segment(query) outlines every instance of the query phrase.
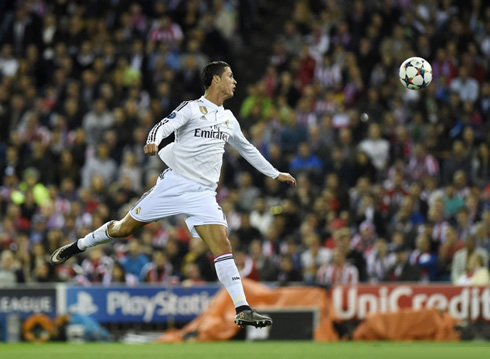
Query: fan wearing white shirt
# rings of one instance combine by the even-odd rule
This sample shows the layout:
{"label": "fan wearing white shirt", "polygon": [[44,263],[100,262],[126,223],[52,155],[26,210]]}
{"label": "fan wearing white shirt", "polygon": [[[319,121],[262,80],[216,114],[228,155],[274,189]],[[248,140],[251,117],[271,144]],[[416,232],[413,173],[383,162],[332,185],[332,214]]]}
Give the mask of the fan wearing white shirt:
{"label": "fan wearing white shirt", "polygon": [[[144,151],[149,156],[159,155],[169,168],[161,174],[154,187],[144,194],[123,219],[110,221],[77,241],[57,249],[50,257],[51,264],[60,264],[75,255],[97,245],[110,242],[116,238],[125,238],[146,224],[173,215],[184,215],[189,229],[193,236],[201,238],[207,245],[215,257],[214,262],[218,278],[227,290],[236,308],[235,323],[240,326],[252,325],[256,327],[263,327],[272,325],[272,318],[260,314],[250,308],[246,299],[239,273],[233,258],[231,245],[227,235],[227,222],[222,210],[216,200],[216,190],[220,175],[225,144],[229,143],[251,164],[265,175],[295,187],[297,181],[288,173],[283,173],[274,168],[244,136],[237,120],[231,111],[224,109],[223,102],[233,96],[237,83],[228,64],[220,60],[206,65],[202,72],[202,81],[206,90],[204,96],[194,101],[185,101],[170,114],[153,127],[148,136]],[[175,141],[158,152],[158,144],[171,134],[175,132]]]}

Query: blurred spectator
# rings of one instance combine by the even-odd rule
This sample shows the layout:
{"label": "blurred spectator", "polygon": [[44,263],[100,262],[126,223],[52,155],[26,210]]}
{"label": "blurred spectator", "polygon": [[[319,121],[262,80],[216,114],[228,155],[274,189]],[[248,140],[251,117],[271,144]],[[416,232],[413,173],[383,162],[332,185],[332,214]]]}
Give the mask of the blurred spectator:
{"label": "blurred spectator", "polygon": [[359,148],[369,156],[373,164],[378,171],[383,171],[386,167],[388,163],[390,146],[388,141],[382,138],[381,137],[381,130],[378,124],[371,124],[369,128],[369,138],[364,140],[359,144]]}
{"label": "blurred spectator", "polygon": [[4,286],[13,285],[16,283],[21,283],[25,282],[24,274],[21,269],[17,267],[14,255],[11,251],[6,249],[1,252],[0,261],[0,286]]}
{"label": "blurred spectator", "polygon": [[468,266],[464,274],[458,278],[455,284],[462,285],[487,286],[490,282],[490,275],[489,271],[484,262],[483,256],[477,253],[473,253],[468,260]]}
{"label": "blurred spectator", "polygon": [[429,176],[437,176],[439,172],[439,166],[437,161],[431,154],[427,154],[425,146],[422,144],[415,144],[413,153],[406,167],[406,171],[412,180],[419,181],[424,179]]}
{"label": "blurred spectator", "polygon": [[87,280],[91,283],[101,283],[106,273],[111,271],[113,266],[114,260],[104,254],[102,248],[98,247],[95,247],[88,252],[88,257],[82,261],[81,266],[83,270],[83,274]]}
{"label": "blurred spectator", "polygon": [[51,267],[46,260],[41,262],[38,262],[35,267],[32,274],[32,279],[36,282],[41,283],[45,283],[56,282],[57,278],[54,272],[49,268]]}
{"label": "blurred spectator", "polygon": [[316,275],[320,266],[324,264],[329,263],[332,257],[332,251],[324,247],[321,247],[321,244],[319,236],[315,234],[311,234],[303,239],[303,243],[304,243],[307,249],[301,256],[301,263],[303,270],[303,277],[305,281],[310,282],[314,281]]}
{"label": "blurred spectator", "polygon": [[[195,280],[214,281],[216,277],[215,278],[215,273],[214,268],[211,263],[212,260],[208,253],[210,252],[207,247],[201,239],[193,237],[190,241],[189,246],[189,250],[185,256],[183,260],[183,265],[182,274],[187,277]],[[197,265],[197,269],[191,266],[188,267],[189,264],[193,264]],[[186,270],[190,271],[186,275]],[[198,276],[196,270],[199,274]]]}
{"label": "blurred spectator", "polygon": [[198,285],[203,285],[207,282],[202,277],[200,272],[200,268],[198,264],[196,263],[188,263],[186,264],[185,264],[182,273],[183,271],[183,279],[181,283],[183,287],[192,287]]}
{"label": "blurred spectator", "polygon": [[243,251],[238,251],[234,254],[234,258],[241,277],[242,278],[246,278],[251,279],[256,281],[260,280],[260,275],[255,265],[255,262],[252,257],[248,255]]}
{"label": "blurred spectator", "polygon": [[359,279],[359,275],[356,267],[346,262],[345,256],[340,249],[333,250],[332,263],[324,264],[319,267],[317,275],[317,283],[321,284],[334,285],[338,284],[349,285],[354,285],[358,283]]}
{"label": "blurred spectator", "polygon": [[409,259],[411,264],[418,267],[421,272],[421,280],[425,282],[431,281],[435,281],[437,278],[437,255],[431,251],[430,240],[428,236],[424,234],[420,234],[416,240],[416,246],[415,250],[411,253]]}
{"label": "blurred spectator", "polygon": [[477,245],[477,247],[480,247],[484,249],[489,253],[490,253],[490,230],[484,222],[478,222],[475,226],[475,234],[474,234]]}
{"label": "blurred spectator", "polygon": [[488,264],[488,253],[485,249],[480,247],[476,247],[476,240],[474,236],[468,236],[465,240],[464,247],[455,253],[453,259],[451,271],[451,279],[454,284],[458,284],[459,279],[464,276],[469,266],[470,259],[473,254],[477,254],[481,259],[482,265],[487,268]]}
{"label": "blurred spectator", "polygon": [[251,224],[250,213],[242,213],[240,216],[240,228],[235,231],[240,243],[240,248],[248,248],[250,243],[254,240],[263,238],[260,231]]}
{"label": "blurred spectator", "polygon": [[119,261],[115,261],[112,265],[112,268],[104,273],[102,280],[103,285],[113,285],[117,284],[124,285],[136,285],[138,282],[138,278],[132,274],[126,272],[123,266]]}
{"label": "blurred spectator", "polygon": [[249,252],[254,263],[254,265],[257,269],[259,274],[260,281],[272,281],[276,279],[278,270],[274,260],[275,256],[273,255],[264,255],[261,242],[258,240],[254,240],[250,243]]}
{"label": "blurred spectator", "polygon": [[153,283],[169,283],[172,279],[173,275],[172,270],[173,270],[172,265],[168,261],[167,256],[164,251],[157,250],[159,251],[153,251],[152,261],[145,264],[141,271],[140,277],[142,282]]}
{"label": "blurred spectator", "polygon": [[388,247],[385,239],[380,238],[376,241],[375,248],[369,255],[367,258],[367,271],[370,284],[371,283],[376,283],[383,280],[386,276],[388,271],[395,263],[396,259],[396,254],[388,252]]}
{"label": "blurred spectator", "polygon": [[106,102],[102,99],[97,99],[94,106],[93,110],[89,112],[84,116],[83,121],[83,128],[86,134],[88,144],[94,146],[101,142],[103,133],[103,131],[109,129],[114,123],[114,116],[107,110],[107,106]]}
{"label": "blurred spectator", "polygon": [[396,261],[388,270],[383,278],[383,282],[398,282],[396,281],[405,282],[418,282],[421,277],[420,269],[416,266],[409,263],[409,249],[402,244],[396,247],[394,251],[396,256]]}
{"label": "blurred spectator", "polygon": [[253,183],[253,178],[249,172],[243,172],[241,176],[240,175],[239,191],[240,207],[244,210],[248,212],[252,210],[255,200],[259,197],[260,191]]}
{"label": "blurred spectator", "polygon": [[134,238],[129,241],[127,253],[125,255],[121,260],[121,263],[125,269],[126,273],[134,275],[137,278],[141,278],[142,268],[151,261],[148,256],[142,253],[141,246],[139,240]]}
{"label": "blurred spectator", "polygon": [[283,256],[280,261],[279,272],[277,276],[277,280],[281,286],[285,286],[292,282],[301,282],[303,278],[300,271],[296,269],[293,262],[291,257],[287,256]]}
{"label": "blurred spectator", "polygon": [[442,176],[442,181],[444,185],[452,181],[454,175],[458,170],[462,170],[466,174],[466,178],[470,178],[471,168],[471,162],[465,151],[464,146],[462,141],[457,140],[453,144],[451,156],[444,161],[443,171]]}
{"label": "blurred spectator", "polygon": [[272,215],[267,207],[266,201],[262,198],[257,198],[255,201],[254,208],[250,214],[250,224],[259,230],[263,237],[272,223],[273,219]]}
{"label": "blurred spectator", "polygon": [[477,100],[479,92],[479,87],[478,83],[475,79],[468,76],[468,69],[465,67],[460,67],[459,72],[459,76],[455,78],[451,81],[450,86],[451,91],[458,93],[458,94],[462,101],[468,101],[473,103]]}
{"label": "blurred spectator", "polygon": [[319,178],[320,178],[323,165],[321,160],[318,156],[311,152],[309,145],[306,143],[300,143],[298,149],[298,154],[291,162],[290,166],[290,170],[293,175],[297,176],[300,172],[311,178],[314,182],[318,182]]}
{"label": "blurred spectator", "polygon": [[[446,227],[445,242],[439,246],[438,256],[439,266],[439,278],[443,280],[449,280],[454,256],[456,252],[465,247],[464,241],[459,239],[456,232],[454,228],[450,226]],[[467,238],[466,236],[462,238]]]}
{"label": "blurred spectator", "polygon": [[82,187],[88,188],[94,176],[98,175],[102,177],[106,185],[110,184],[116,179],[117,169],[117,165],[115,161],[109,157],[108,148],[105,143],[101,143],[97,145],[97,156],[88,160],[82,170]]}

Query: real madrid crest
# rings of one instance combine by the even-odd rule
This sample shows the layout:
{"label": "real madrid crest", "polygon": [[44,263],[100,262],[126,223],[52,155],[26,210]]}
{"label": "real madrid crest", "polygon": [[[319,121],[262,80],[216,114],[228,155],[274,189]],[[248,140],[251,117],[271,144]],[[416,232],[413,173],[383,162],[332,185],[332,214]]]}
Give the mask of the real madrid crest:
{"label": "real madrid crest", "polygon": [[200,112],[205,115],[209,112],[208,111],[206,107],[204,106],[199,106]]}
{"label": "real madrid crest", "polygon": [[229,121],[230,123],[229,119],[226,119],[225,122],[226,127],[229,127]]}

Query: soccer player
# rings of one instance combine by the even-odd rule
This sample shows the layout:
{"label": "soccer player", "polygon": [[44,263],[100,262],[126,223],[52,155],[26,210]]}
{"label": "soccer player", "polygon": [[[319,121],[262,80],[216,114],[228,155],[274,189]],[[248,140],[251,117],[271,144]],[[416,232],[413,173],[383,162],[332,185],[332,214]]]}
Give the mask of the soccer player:
{"label": "soccer player", "polygon": [[[152,156],[158,154],[168,167],[159,177],[154,187],[144,194],[123,219],[110,221],[77,241],[59,248],[52,253],[50,260],[52,264],[61,264],[73,256],[97,245],[128,236],[146,224],[173,215],[184,215],[191,234],[202,239],[212,252],[217,276],[228,292],[236,309],[235,323],[240,326],[252,325],[256,327],[270,326],[272,322],[270,317],[259,314],[248,305],[239,274],[233,258],[231,245],[227,235],[227,222],[222,210],[216,200],[216,190],[220,174],[225,143],[229,143],[250,163],[263,174],[295,187],[297,181],[288,173],[283,173],[274,168],[244,136],[237,120],[231,111],[224,109],[223,102],[233,96],[237,83],[227,62],[217,61],[206,65],[202,72],[202,81],[205,88],[205,95],[195,101],[185,101],[170,114],[153,127],[149,134],[144,150],[145,154]],[[175,141],[158,151],[158,143],[175,131]]]}

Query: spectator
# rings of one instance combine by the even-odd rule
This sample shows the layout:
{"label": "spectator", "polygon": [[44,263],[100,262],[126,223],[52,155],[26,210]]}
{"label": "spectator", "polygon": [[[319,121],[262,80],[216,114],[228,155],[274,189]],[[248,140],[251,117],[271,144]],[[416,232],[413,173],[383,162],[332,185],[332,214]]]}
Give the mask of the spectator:
{"label": "spectator", "polygon": [[259,230],[262,236],[264,236],[271,225],[273,220],[273,217],[269,210],[268,210],[266,201],[262,198],[256,198],[254,206],[254,210],[251,211],[250,216],[250,224]]}
{"label": "spectator", "polygon": [[294,158],[291,163],[290,168],[291,173],[297,176],[299,172],[305,173],[305,175],[312,177],[314,182],[318,181],[321,175],[322,167],[323,167],[322,162],[319,157],[312,153],[308,144],[306,143],[300,143],[298,149],[298,155]]}
{"label": "spectator", "polygon": [[415,250],[411,253],[409,258],[410,264],[416,266],[420,269],[421,273],[421,280],[425,282],[431,281],[435,281],[437,278],[437,255],[431,251],[430,244],[430,240],[428,236],[424,234],[420,234],[416,240],[416,246]]}
{"label": "spectator", "polygon": [[112,270],[114,260],[108,256],[104,254],[101,248],[94,248],[94,250],[90,251],[87,258],[83,260],[81,265],[85,278],[91,283],[101,283],[105,275]]}
{"label": "spectator", "polygon": [[477,247],[480,247],[484,249],[489,253],[490,253],[490,231],[488,228],[487,230],[487,225],[483,222],[478,222],[475,226],[475,234],[474,234],[477,245]]}
{"label": "spectator", "polygon": [[389,151],[390,147],[389,142],[381,137],[381,130],[378,124],[371,124],[369,128],[369,138],[362,141],[359,145],[359,149],[367,154],[378,171],[382,171],[385,170],[389,160]]}
{"label": "spectator", "polygon": [[141,271],[140,278],[140,282],[154,283],[158,283],[163,284],[171,282],[173,279],[173,270],[172,266],[168,261],[167,254],[163,251],[159,250],[153,252],[152,261],[145,264]]}
{"label": "spectator", "polygon": [[277,267],[275,263],[275,255],[264,255],[261,242],[259,240],[255,240],[250,243],[249,250],[251,257],[254,262],[254,265],[257,269],[259,273],[259,277],[261,281],[272,281],[276,280],[278,271]]}
{"label": "spectator", "polygon": [[477,253],[473,253],[468,260],[468,267],[464,274],[458,278],[456,284],[461,285],[486,286],[490,283],[490,274],[485,264],[482,256]]}
{"label": "spectator", "polygon": [[474,103],[478,99],[479,91],[479,86],[477,81],[473,78],[469,77],[468,70],[466,67],[460,67],[459,72],[459,76],[453,79],[450,84],[450,89],[458,94],[462,101],[468,101]]}
{"label": "spectator", "polygon": [[13,285],[17,283],[21,283],[25,282],[24,274],[21,269],[17,267],[14,255],[11,251],[6,249],[1,252],[0,263],[0,282],[2,286]]}
{"label": "spectator", "polygon": [[109,185],[115,180],[117,172],[117,165],[115,161],[109,157],[108,147],[105,143],[101,143],[97,145],[97,156],[93,158],[88,160],[82,170],[82,186],[86,188],[89,187],[92,180],[94,176],[98,175],[102,177],[106,185]]}
{"label": "spectator", "polygon": [[250,244],[253,240],[260,239],[262,238],[260,231],[251,224],[250,214],[245,212],[241,214],[240,219],[240,228],[235,231],[240,243],[239,248],[248,248]]}
{"label": "spectator", "polygon": [[246,278],[257,281],[260,280],[260,275],[258,270],[255,265],[255,262],[252,257],[248,255],[243,251],[238,251],[234,256],[236,264],[240,274],[241,278]]}
{"label": "spectator", "polygon": [[131,274],[126,272],[123,266],[119,261],[115,261],[113,264],[111,269],[106,271],[103,276],[102,282],[105,286],[118,284],[123,285],[128,285],[130,286],[138,284],[138,278]]}
{"label": "spectator", "polygon": [[438,163],[434,157],[426,152],[426,147],[422,144],[415,144],[413,153],[406,167],[406,171],[410,177],[414,181],[419,181],[424,179],[430,176],[437,176],[439,172],[439,167]]}
{"label": "spectator", "polygon": [[418,282],[421,277],[420,268],[409,263],[409,249],[402,244],[396,247],[394,251],[396,256],[396,261],[388,270],[383,279],[384,282]]}
{"label": "spectator", "polygon": [[469,266],[469,260],[474,253],[480,256],[484,267],[488,267],[488,252],[483,248],[476,247],[476,240],[474,236],[470,236],[465,239],[464,248],[460,249],[454,254],[451,271],[451,279],[454,284],[458,284],[459,279],[465,274],[467,269]]}
{"label": "spectator", "polygon": [[471,162],[468,157],[465,151],[462,141],[457,140],[453,143],[453,147],[451,156],[444,161],[442,177],[442,183],[445,184],[449,183],[453,178],[454,174],[461,169],[466,175],[466,179],[470,177],[471,167]]}
{"label": "spectator", "polygon": [[134,275],[137,278],[141,278],[142,269],[151,261],[141,250],[141,246],[138,239],[134,239],[128,242],[128,250],[124,257],[122,258],[121,263],[125,269],[126,273]]}
{"label": "spectator", "polygon": [[367,258],[367,271],[370,284],[371,283],[376,283],[383,280],[386,276],[389,269],[395,265],[396,259],[396,254],[388,252],[388,247],[385,239],[380,238],[376,241],[375,248],[369,255]]}
{"label": "spectator", "polygon": [[[192,238],[189,244],[189,251],[185,256],[183,260],[183,265],[182,274],[194,280],[198,280],[211,281],[215,279],[215,275],[214,268],[211,263],[211,259],[208,255],[208,248],[200,238]],[[187,265],[192,263],[196,264],[199,275],[197,275],[196,270],[193,266],[186,268]],[[186,270],[190,271],[186,275]]]}
{"label": "spectator", "polygon": [[313,282],[316,275],[320,266],[324,264],[329,263],[332,257],[332,251],[324,247],[321,247],[321,244],[319,236],[315,234],[310,234],[302,240],[307,248],[307,250],[301,254],[301,263],[303,270],[303,277],[306,282]]}
{"label": "spectator", "polygon": [[279,272],[277,276],[277,280],[281,286],[285,286],[292,282],[302,282],[302,277],[301,272],[295,268],[294,264],[291,257],[287,256],[283,256],[281,259]]}
{"label": "spectator", "polygon": [[252,210],[255,200],[259,197],[260,191],[253,183],[253,178],[249,172],[243,172],[240,177],[239,194],[240,206],[244,210],[248,212]]}
{"label": "spectator", "polygon": [[317,278],[317,283],[321,284],[330,285],[354,285],[358,283],[359,279],[359,275],[356,267],[346,262],[345,256],[340,249],[335,249],[333,252],[332,263],[324,264],[318,269]]}
{"label": "spectator", "polygon": [[445,242],[439,246],[438,258],[440,271],[439,274],[439,278],[446,281],[450,281],[450,274],[454,256],[456,252],[465,247],[464,241],[459,239],[456,232],[454,228],[450,226],[446,227]]}
{"label": "spectator", "polygon": [[87,143],[93,147],[101,142],[104,131],[109,129],[110,127],[114,125],[114,118],[112,114],[107,110],[107,106],[106,102],[102,99],[97,99],[94,106],[93,110],[87,113],[83,119],[83,128],[86,134],[87,138]]}

